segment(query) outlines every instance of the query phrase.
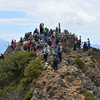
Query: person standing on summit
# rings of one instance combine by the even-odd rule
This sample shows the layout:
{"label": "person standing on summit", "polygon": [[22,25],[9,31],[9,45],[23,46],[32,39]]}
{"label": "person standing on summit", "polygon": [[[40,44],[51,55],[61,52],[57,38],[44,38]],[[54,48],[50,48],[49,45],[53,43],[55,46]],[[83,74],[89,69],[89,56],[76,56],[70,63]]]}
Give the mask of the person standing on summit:
{"label": "person standing on summit", "polygon": [[90,39],[88,37],[87,42],[88,49],[90,49]]}
{"label": "person standing on summit", "polygon": [[44,23],[41,23],[40,26],[40,34],[43,34],[44,27]]}
{"label": "person standing on summit", "polygon": [[28,41],[26,43],[27,51],[30,52],[31,42],[29,38]]}

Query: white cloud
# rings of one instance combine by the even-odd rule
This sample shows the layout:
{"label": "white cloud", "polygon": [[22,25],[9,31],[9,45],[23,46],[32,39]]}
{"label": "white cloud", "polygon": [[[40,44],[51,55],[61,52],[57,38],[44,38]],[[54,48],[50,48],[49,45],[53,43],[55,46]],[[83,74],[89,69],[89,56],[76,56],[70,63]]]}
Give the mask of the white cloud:
{"label": "white cloud", "polygon": [[[28,0],[0,0],[0,11],[20,11],[25,13],[25,18],[18,18],[4,19],[0,19],[0,25],[10,24],[21,25],[37,25],[42,22],[44,22],[45,26],[53,28],[55,28],[60,21],[62,30],[66,28],[66,29],[71,30],[77,32],[79,30],[81,32],[91,32],[91,27],[92,29],[93,27],[92,31],[95,32],[99,32],[100,30],[99,28],[94,29],[93,26],[98,27],[96,26],[100,26],[100,5],[100,1],[98,0],[48,0]],[[88,27],[89,29],[89,30],[87,29]]]}
{"label": "white cloud", "polygon": [[[66,24],[66,25],[71,23],[74,24],[78,25],[77,23],[81,24],[81,25],[85,24],[89,24],[95,22],[96,20],[96,18],[94,14],[93,13],[89,14],[90,9],[91,11],[90,6],[91,8],[93,4],[90,4],[92,3],[85,1],[87,0],[82,1],[84,0],[76,1],[78,0],[59,0],[61,1],[55,0],[51,0],[49,1],[45,0],[39,1],[41,0],[27,0],[29,1],[25,0],[2,0],[0,4],[0,10],[3,11],[1,10],[10,11],[22,11],[26,13],[26,17],[34,19],[39,19],[37,20],[43,21],[47,23],[55,24],[59,22],[61,22],[63,26],[64,25]],[[86,12],[86,7],[89,10],[87,11]],[[13,19],[9,19],[9,21],[11,20]]]}
{"label": "white cloud", "polygon": [[27,18],[10,18],[8,19],[0,18],[0,24],[1,22],[0,26],[3,25],[35,25],[36,20],[31,19]]}
{"label": "white cloud", "polygon": [[6,34],[0,34],[0,37],[2,37],[2,39],[7,41],[11,42],[12,39],[16,40],[18,42],[19,41],[21,36],[25,37],[22,35],[24,34],[8,34],[10,35]]}

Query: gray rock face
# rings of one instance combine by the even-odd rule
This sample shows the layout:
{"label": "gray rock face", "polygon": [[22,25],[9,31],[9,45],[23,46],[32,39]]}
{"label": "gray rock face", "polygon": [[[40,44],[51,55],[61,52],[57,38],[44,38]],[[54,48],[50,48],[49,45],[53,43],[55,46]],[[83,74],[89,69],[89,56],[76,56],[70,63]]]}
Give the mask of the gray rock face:
{"label": "gray rock face", "polygon": [[100,75],[96,74],[95,72],[95,74],[87,73],[87,75],[91,80],[97,87],[100,87]]}
{"label": "gray rock face", "polygon": [[36,88],[33,93],[31,100],[49,100],[46,96],[46,94],[42,91],[44,90],[40,88]]}
{"label": "gray rock face", "polygon": [[71,51],[71,49],[67,47],[65,48],[63,48],[64,53],[65,53],[69,54]]}

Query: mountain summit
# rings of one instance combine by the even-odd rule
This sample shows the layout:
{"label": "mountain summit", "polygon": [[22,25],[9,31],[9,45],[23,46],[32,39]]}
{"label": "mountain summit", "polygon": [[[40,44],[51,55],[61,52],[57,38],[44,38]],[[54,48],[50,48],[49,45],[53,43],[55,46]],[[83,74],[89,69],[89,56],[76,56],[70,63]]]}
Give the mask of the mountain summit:
{"label": "mountain summit", "polygon": [[[46,62],[44,62],[44,54],[43,50],[39,50],[30,52],[27,52],[27,48],[22,48],[22,43],[20,40],[17,44],[15,50],[12,46],[8,46],[8,47],[4,54],[5,55],[5,60],[0,62],[0,96],[1,100],[52,100],[100,100],[100,53],[96,52],[91,48],[87,50],[79,49],[73,50],[73,47],[78,40],[74,36],[74,34],[63,34],[67,41],[66,40],[66,45],[62,50],[62,61],[58,60],[58,70],[54,70],[53,65],[53,59],[54,61],[52,54],[47,56],[49,57],[48,58]],[[59,38],[63,36],[59,33]],[[55,38],[53,41],[54,45],[55,43]],[[25,44],[27,45],[30,41],[29,41]],[[42,42],[42,41],[43,40],[39,41]],[[13,53],[10,52],[12,51]]]}

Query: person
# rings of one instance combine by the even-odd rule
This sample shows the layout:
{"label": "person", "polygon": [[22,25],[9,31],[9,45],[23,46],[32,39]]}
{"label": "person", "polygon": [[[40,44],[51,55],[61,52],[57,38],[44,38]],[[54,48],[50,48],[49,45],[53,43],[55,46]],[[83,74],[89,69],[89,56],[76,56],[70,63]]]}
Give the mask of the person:
{"label": "person", "polygon": [[32,40],[31,43],[31,51],[36,51],[34,49],[36,45],[35,42],[35,40]]}
{"label": "person", "polygon": [[65,46],[66,39],[63,35],[61,39],[62,45],[64,48]]}
{"label": "person", "polygon": [[73,50],[76,51],[77,45],[76,40],[73,46]]}
{"label": "person", "polygon": [[20,41],[21,48],[23,45],[23,40],[21,36],[19,43]]}
{"label": "person", "polygon": [[16,48],[17,44],[16,40],[13,41],[14,45],[14,51]]}
{"label": "person", "polygon": [[50,38],[48,38],[47,43],[50,47],[52,45],[52,41],[50,41]]}
{"label": "person", "polygon": [[90,49],[90,39],[88,37],[87,42],[88,49]]}
{"label": "person", "polygon": [[85,43],[81,42],[81,54],[83,52],[83,48],[84,44]]}
{"label": "person", "polygon": [[54,70],[58,70],[58,64],[59,60],[58,59],[54,54],[53,59],[53,65],[52,66]]}
{"label": "person", "polygon": [[59,58],[58,51],[59,50],[55,50],[53,53],[53,56],[57,56],[55,57]]}
{"label": "person", "polygon": [[60,36],[56,36],[56,45],[59,45],[57,44],[61,41],[61,37]]}
{"label": "person", "polygon": [[44,23],[41,23],[40,26],[40,34],[43,34],[44,27]]}
{"label": "person", "polygon": [[42,39],[39,43],[39,50],[43,50],[44,45],[45,45]]}
{"label": "person", "polygon": [[27,51],[30,52],[31,42],[29,38],[28,41],[26,43]]}
{"label": "person", "polygon": [[81,47],[81,40],[78,40],[77,44],[78,48],[79,51]]}
{"label": "person", "polygon": [[11,43],[11,47],[14,51],[14,40],[12,39]]}
{"label": "person", "polygon": [[46,46],[43,51],[44,55],[44,62],[47,62],[47,58],[50,52],[50,50],[46,47],[48,46]]}
{"label": "person", "polygon": [[62,62],[62,46],[60,42],[58,44],[58,53],[60,61]]}
{"label": "person", "polygon": [[4,56],[1,52],[1,56],[0,57],[1,61],[4,61]]}
{"label": "person", "polygon": [[27,41],[25,40],[24,42],[23,40],[23,44],[22,51],[27,50],[27,46],[26,45]]}
{"label": "person", "polygon": [[79,36],[79,40],[81,43],[82,40],[81,36]]}
{"label": "person", "polygon": [[28,40],[29,36],[29,33],[25,33],[25,40],[29,41]]}
{"label": "person", "polygon": [[87,44],[88,43],[84,42],[83,47],[84,52],[86,52],[88,48]]}

